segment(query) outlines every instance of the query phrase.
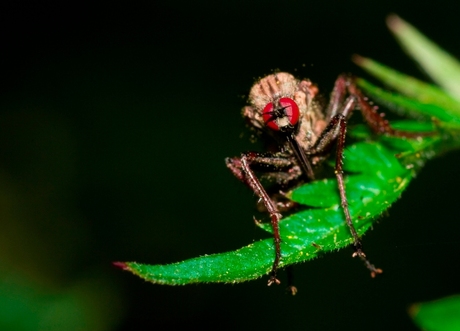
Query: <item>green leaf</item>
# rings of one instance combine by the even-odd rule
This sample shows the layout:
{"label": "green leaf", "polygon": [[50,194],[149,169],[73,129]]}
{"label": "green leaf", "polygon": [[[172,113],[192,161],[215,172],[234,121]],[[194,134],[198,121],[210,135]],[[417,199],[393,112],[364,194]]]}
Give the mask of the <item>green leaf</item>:
{"label": "green leaf", "polygon": [[407,53],[420,64],[420,65],[433,80],[443,88],[453,97],[460,101],[460,86],[458,82],[460,81],[460,63],[451,55],[427,38],[411,25],[395,15],[390,15],[387,21],[388,26]]}
{"label": "green leaf", "polygon": [[[373,60],[355,55],[353,59],[355,63],[380,80],[388,86],[422,104],[436,106],[442,109],[446,116],[456,118],[460,118],[460,103],[454,98],[438,87],[421,81],[385,66]],[[367,92],[372,93],[372,90],[368,90],[366,85],[359,85]],[[394,100],[384,99],[390,103]],[[421,113],[427,110],[421,109]],[[413,110],[417,111],[417,107]]]}
{"label": "green leaf", "polygon": [[460,331],[460,295],[456,295],[429,302],[415,304],[410,307],[409,312],[415,323],[422,329],[428,331]]}
{"label": "green leaf", "polygon": [[[280,231],[282,239],[281,249],[282,253],[281,267],[310,260],[323,253],[348,246],[352,240],[340,206],[336,179],[326,179],[304,185],[288,194],[292,199],[309,207],[280,221]],[[403,166],[395,156],[395,152],[378,142],[361,142],[349,146],[345,152],[344,170],[354,173],[346,177],[346,187],[352,216],[359,235],[364,234],[387,208],[396,201],[413,177],[414,172]],[[173,285],[181,285],[202,282],[217,282],[234,283],[256,279],[268,273],[271,269],[274,256],[273,238],[269,238],[252,244],[232,252],[209,255],[167,265],[149,265],[131,262],[118,265],[153,283]],[[271,225],[262,223],[261,227],[271,233]],[[321,208],[308,208],[312,206]]]}
{"label": "green leaf", "polygon": [[[422,139],[402,139],[398,137],[386,136],[378,137],[381,141],[395,152],[400,163],[408,169],[419,170],[425,163],[428,160],[439,154],[458,147],[459,143],[458,134],[459,130],[457,126],[450,127],[443,132],[439,126],[439,134],[428,136]],[[394,121],[391,123],[393,128],[404,131],[423,132],[432,132],[436,130],[434,124],[429,122],[415,122],[407,121]],[[371,134],[370,129],[367,125],[362,124],[355,127],[350,134],[353,137],[363,139]]]}
{"label": "green leaf", "polygon": [[405,96],[390,92],[378,87],[359,77],[356,81],[359,86],[373,99],[379,103],[391,109],[396,112],[404,115],[408,115],[412,117],[429,119],[430,117],[434,117],[444,122],[453,122],[460,123],[460,120],[457,113],[453,112],[452,113],[447,111],[442,107],[436,104],[418,101],[417,99],[405,97]]}

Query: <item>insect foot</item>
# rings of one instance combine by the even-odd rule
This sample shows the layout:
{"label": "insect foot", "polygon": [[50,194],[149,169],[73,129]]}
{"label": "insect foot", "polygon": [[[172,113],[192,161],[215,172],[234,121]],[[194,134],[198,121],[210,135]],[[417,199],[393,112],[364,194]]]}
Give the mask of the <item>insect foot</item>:
{"label": "insect foot", "polygon": [[355,252],[353,253],[352,257],[359,257],[364,263],[367,269],[370,270],[371,274],[371,277],[374,278],[379,274],[383,274],[383,270],[379,268],[377,268],[372,264],[370,262],[366,257],[365,253],[360,249],[362,248],[357,248]]}
{"label": "insect foot", "polygon": [[293,295],[293,296],[297,294],[298,290],[295,286],[288,286],[286,289],[286,290],[289,294]]}
{"label": "insect foot", "polygon": [[267,285],[270,286],[273,284],[279,285],[281,282],[276,278],[276,274],[275,273],[274,275],[272,271],[268,282]]}

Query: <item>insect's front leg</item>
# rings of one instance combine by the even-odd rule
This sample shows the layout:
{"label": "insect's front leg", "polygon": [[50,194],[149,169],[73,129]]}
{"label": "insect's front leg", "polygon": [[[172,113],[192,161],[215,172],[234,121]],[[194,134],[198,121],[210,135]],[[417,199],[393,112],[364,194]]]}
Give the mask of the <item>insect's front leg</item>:
{"label": "insect's front leg", "polygon": [[362,244],[358,234],[353,224],[347,200],[343,172],[343,153],[345,145],[345,141],[347,125],[346,119],[354,108],[356,104],[356,100],[354,96],[349,96],[341,107],[337,107],[337,114],[332,117],[328,125],[312,149],[313,154],[320,153],[331,145],[335,140],[337,145],[336,152],[336,163],[335,170],[342,207],[348,227],[353,238],[353,245],[355,249],[353,256],[354,257],[358,256],[364,263],[371,273],[371,276],[374,277],[378,274],[382,273],[382,270],[377,268],[367,259],[365,254],[362,249]]}
{"label": "insect's front leg", "polygon": [[238,179],[250,187],[263,203],[270,216],[274,239],[275,249],[275,257],[269,279],[268,284],[269,286],[274,283],[279,284],[280,282],[276,277],[281,257],[281,251],[280,246],[281,240],[279,228],[279,222],[282,216],[279,211],[275,202],[270,197],[255,174],[252,167],[256,166],[261,167],[287,168],[292,166],[292,162],[289,158],[276,157],[272,157],[252,152],[243,153],[240,158],[227,158],[226,161],[227,166]]}

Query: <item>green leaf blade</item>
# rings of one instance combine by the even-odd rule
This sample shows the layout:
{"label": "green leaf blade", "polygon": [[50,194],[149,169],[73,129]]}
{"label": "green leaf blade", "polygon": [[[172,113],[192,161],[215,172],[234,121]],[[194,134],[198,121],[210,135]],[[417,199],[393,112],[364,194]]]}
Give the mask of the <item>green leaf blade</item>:
{"label": "green leaf blade", "polygon": [[[371,227],[373,223],[400,195],[412,178],[412,173],[400,165],[393,153],[378,143],[359,143],[349,147],[345,153],[349,160],[348,169],[361,170],[361,173],[347,176],[346,181],[351,213],[358,233],[362,235]],[[211,282],[236,283],[259,278],[270,271],[274,257],[273,239],[269,238],[252,244],[232,252],[204,256],[173,264],[152,266],[138,263],[126,263],[125,269],[153,283],[173,285],[180,285]],[[345,247],[353,242],[344,218],[343,211],[339,204],[333,202],[331,206],[307,209],[282,219],[280,225],[282,257],[280,267],[313,259],[323,253]],[[336,180],[322,180],[297,188],[300,192],[311,185],[314,189],[305,195],[315,197],[315,193],[328,189],[332,197],[331,201],[339,201]],[[271,232],[271,224],[260,224],[264,230]],[[317,196],[312,203],[318,205],[323,196]],[[375,170],[381,174],[376,177],[369,175]],[[380,165],[377,169],[371,170],[368,165]],[[366,161],[358,159],[365,153]],[[360,165],[352,165],[358,161]],[[290,193],[294,196],[299,193]]]}
{"label": "green leaf blade", "polygon": [[399,72],[373,60],[356,55],[352,58],[356,64],[381,81],[388,86],[418,102],[423,104],[434,105],[443,109],[444,112],[453,117],[460,118],[460,102],[436,86],[423,82],[417,79]]}
{"label": "green leaf blade", "polygon": [[394,93],[388,91],[378,87],[363,79],[360,78],[356,80],[359,87],[363,89],[370,97],[379,103],[398,113],[416,118],[428,119],[434,117],[444,122],[453,122],[460,123],[460,119],[458,118],[458,114],[448,112],[442,107],[435,104],[426,103]]}
{"label": "green leaf blade", "polygon": [[176,263],[164,265],[151,265],[133,262],[127,262],[125,269],[146,280],[156,284],[171,285],[182,285],[198,283],[207,283],[211,282],[218,283],[238,283],[258,278],[265,274],[270,270],[274,255],[273,240],[263,240],[234,251],[220,254],[206,255]]}
{"label": "green leaf blade", "polygon": [[420,65],[434,81],[446,90],[451,96],[460,101],[460,86],[458,82],[460,81],[460,63],[454,57],[427,38],[411,25],[395,15],[388,16],[387,24],[403,48],[413,59],[417,61]]}

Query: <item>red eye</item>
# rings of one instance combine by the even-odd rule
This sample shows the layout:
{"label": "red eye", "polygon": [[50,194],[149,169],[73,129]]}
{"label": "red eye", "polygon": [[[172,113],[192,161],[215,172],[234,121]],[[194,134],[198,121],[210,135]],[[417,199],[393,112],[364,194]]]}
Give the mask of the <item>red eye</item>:
{"label": "red eye", "polygon": [[288,118],[291,125],[296,125],[299,119],[300,113],[297,103],[292,99],[290,98],[281,98],[280,100],[280,104],[285,110],[286,115]]}
{"label": "red eye", "polygon": [[263,110],[263,118],[266,125],[270,128],[276,131],[280,130],[287,126],[292,126],[296,125],[299,119],[300,114],[298,106],[294,100],[290,98],[284,97],[279,99],[279,109],[273,109],[273,103],[271,102],[266,105]]}
{"label": "red eye", "polygon": [[274,111],[273,110],[273,103],[271,102],[264,107],[263,112],[263,119],[266,125],[273,130],[278,131],[279,129],[278,125],[275,120],[277,118]]}

